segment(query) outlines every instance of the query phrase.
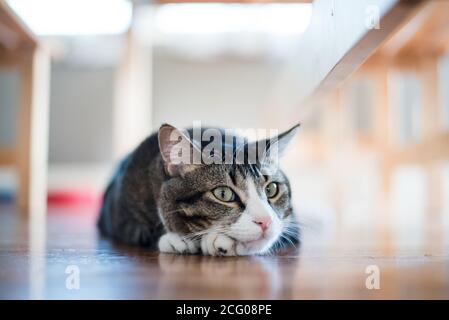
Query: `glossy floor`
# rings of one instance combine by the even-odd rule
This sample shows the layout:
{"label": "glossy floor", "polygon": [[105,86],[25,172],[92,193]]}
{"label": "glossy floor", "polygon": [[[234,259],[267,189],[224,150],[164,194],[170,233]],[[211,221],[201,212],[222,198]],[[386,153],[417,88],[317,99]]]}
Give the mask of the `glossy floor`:
{"label": "glossy floor", "polygon": [[[300,250],[293,249],[274,256],[218,258],[161,254],[143,249],[118,246],[98,237],[94,224],[95,216],[90,208],[71,210],[67,208],[52,209],[47,216],[46,230],[36,222],[31,223],[17,215],[12,207],[2,206],[0,210],[0,299],[173,299],[177,298],[190,299],[222,298],[229,299],[303,299],[358,298],[362,299],[423,298],[449,298],[449,251],[444,230],[436,228],[425,232],[411,228],[400,231],[409,234],[421,234],[418,241],[396,241],[392,230],[366,228],[353,231],[337,227],[329,232],[304,226],[304,241]],[[377,279],[380,289],[367,289],[367,278],[369,287],[376,284]],[[79,289],[75,278],[79,273]]]}

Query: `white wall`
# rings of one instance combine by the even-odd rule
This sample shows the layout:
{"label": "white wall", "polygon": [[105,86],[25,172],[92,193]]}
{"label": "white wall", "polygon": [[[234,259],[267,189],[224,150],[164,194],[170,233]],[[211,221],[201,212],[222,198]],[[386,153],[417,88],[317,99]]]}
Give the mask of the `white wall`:
{"label": "white wall", "polygon": [[156,51],[154,55],[153,95],[153,127],[157,127],[162,123],[167,122],[181,127],[192,126],[193,121],[201,121],[203,125],[216,125],[228,128],[264,127],[272,119],[276,118],[278,110],[271,108],[273,92],[276,87],[280,69],[280,65],[261,60],[245,60],[234,58],[206,61],[187,60],[173,56],[165,55]]}
{"label": "white wall", "polygon": [[113,90],[115,69],[111,67],[92,68],[78,67],[55,63],[52,67],[50,111],[50,143],[49,156],[50,164],[57,163],[89,163],[106,162],[112,160],[113,114]]}

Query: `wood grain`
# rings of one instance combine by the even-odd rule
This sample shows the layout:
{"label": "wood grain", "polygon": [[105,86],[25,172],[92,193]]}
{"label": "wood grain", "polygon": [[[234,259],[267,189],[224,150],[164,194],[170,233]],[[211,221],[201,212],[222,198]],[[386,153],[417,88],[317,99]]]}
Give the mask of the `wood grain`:
{"label": "wood grain", "polygon": [[[0,210],[0,299],[9,299],[193,299],[344,299],[449,298],[449,248],[438,235],[444,231],[438,226],[428,233],[422,244],[390,243],[394,249],[389,254],[384,248],[382,232],[373,228],[358,232],[339,229],[330,237],[322,237],[317,233],[305,227],[302,247],[271,256],[217,258],[211,257],[162,254],[144,249],[116,245],[98,236],[95,226],[95,212],[90,208],[79,209],[61,208],[52,209],[48,215],[45,246],[33,245],[29,231],[27,221],[14,214],[14,208],[2,206]],[[380,268],[380,290],[368,290],[365,285],[366,267],[375,264]],[[68,276],[65,272],[68,266],[78,266],[80,271],[80,290],[66,290],[65,282]]]}

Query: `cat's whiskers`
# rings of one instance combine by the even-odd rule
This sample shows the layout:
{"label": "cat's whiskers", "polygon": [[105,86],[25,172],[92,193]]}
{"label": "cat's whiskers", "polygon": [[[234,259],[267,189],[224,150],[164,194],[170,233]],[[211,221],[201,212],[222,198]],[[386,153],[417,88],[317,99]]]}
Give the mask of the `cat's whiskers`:
{"label": "cat's whiskers", "polygon": [[281,234],[280,238],[287,241],[289,244],[295,248],[296,248],[296,244],[288,237],[284,234]]}

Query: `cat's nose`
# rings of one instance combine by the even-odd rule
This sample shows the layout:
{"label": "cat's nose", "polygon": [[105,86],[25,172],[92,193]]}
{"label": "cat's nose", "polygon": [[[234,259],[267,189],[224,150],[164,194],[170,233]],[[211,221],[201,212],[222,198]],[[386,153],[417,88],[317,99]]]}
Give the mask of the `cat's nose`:
{"label": "cat's nose", "polygon": [[258,218],[254,220],[253,219],[254,223],[255,223],[261,227],[262,231],[263,231],[267,230],[271,223],[272,222],[270,217],[265,217],[263,218]]}

